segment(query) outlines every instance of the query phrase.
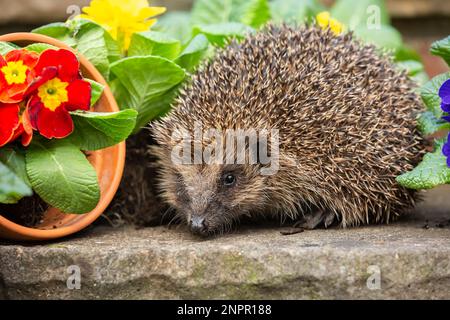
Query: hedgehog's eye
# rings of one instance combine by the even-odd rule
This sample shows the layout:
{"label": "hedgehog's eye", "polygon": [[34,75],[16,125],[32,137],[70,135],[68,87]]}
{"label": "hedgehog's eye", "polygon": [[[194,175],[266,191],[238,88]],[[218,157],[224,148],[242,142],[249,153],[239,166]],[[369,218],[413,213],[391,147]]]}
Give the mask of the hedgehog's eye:
{"label": "hedgehog's eye", "polygon": [[224,174],[222,180],[224,185],[228,187],[229,187],[233,186],[236,182],[236,176],[230,173],[226,173],[228,174]]}

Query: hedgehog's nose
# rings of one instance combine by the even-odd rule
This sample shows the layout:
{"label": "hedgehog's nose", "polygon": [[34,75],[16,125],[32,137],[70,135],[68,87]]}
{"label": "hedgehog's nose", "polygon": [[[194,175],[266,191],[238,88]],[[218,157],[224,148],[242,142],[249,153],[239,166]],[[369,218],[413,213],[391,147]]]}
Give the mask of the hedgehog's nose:
{"label": "hedgehog's nose", "polygon": [[195,234],[204,236],[208,234],[208,227],[206,222],[204,218],[199,216],[192,216],[190,221],[189,226],[192,232]]}

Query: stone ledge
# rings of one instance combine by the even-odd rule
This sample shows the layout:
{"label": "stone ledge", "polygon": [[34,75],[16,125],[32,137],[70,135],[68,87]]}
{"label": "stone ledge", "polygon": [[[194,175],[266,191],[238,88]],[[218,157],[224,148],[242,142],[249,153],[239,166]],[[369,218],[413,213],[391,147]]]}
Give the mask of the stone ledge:
{"label": "stone ledge", "polygon": [[[279,299],[343,299],[404,298],[433,299],[450,298],[450,228],[423,228],[424,221],[412,221],[384,226],[375,226],[346,230],[315,230],[289,236],[282,236],[278,227],[243,228],[239,232],[210,240],[200,240],[193,237],[182,228],[177,230],[161,227],[136,230],[130,227],[118,229],[103,227],[93,228],[76,237],[59,243],[33,246],[6,244],[0,245],[0,298],[9,299],[162,299],[166,298],[203,299],[233,298],[240,299],[256,298]],[[67,290],[67,267],[77,264],[81,270],[81,290]],[[381,270],[381,290],[369,290],[366,283],[372,271],[367,269],[370,265]]]}

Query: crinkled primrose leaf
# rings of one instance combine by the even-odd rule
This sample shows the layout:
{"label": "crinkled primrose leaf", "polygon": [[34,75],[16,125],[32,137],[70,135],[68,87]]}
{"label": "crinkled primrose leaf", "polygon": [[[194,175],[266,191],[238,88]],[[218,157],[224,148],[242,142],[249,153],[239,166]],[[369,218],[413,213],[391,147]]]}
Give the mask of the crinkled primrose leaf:
{"label": "crinkled primrose leaf", "polygon": [[132,132],[135,127],[137,114],[135,110],[128,109],[118,112],[110,112],[106,113],[92,112],[71,112],[71,115],[74,122],[75,128],[74,132],[67,139],[82,150],[93,151],[103,149],[112,146],[125,140]]}
{"label": "crinkled primrose leaf", "polygon": [[413,60],[421,62],[422,60],[420,55],[413,49],[409,47],[404,44],[402,44],[402,46],[396,53],[395,57],[395,61],[402,61]]}
{"label": "crinkled primrose leaf", "polygon": [[189,12],[179,11],[173,11],[165,14],[159,19],[153,28],[153,30],[162,32],[173,38],[177,39],[183,44],[187,43],[192,37],[191,22],[191,16]]}
{"label": "crinkled primrose leaf", "polygon": [[232,0],[232,9],[230,15],[230,21],[236,21],[245,24],[254,28],[259,28],[268,22],[271,18],[271,13],[269,5],[268,0]]}
{"label": "crinkled primrose leaf", "polygon": [[0,161],[16,174],[27,186],[31,186],[26,170],[25,154],[23,150],[8,146],[0,149]]}
{"label": "crinkled primrose leaf", "polygon": [[136,125],[136,130],[148,124],[154,114],[153,110],[158,99],[180,83],[185,79],[186,75],[185,71],[179,66],[170,60],[161,57],[151,56],[139,57],[133,57],[125,58],[111,65],[111,71],[116,77],[112,87],[119,105],[123,107],[131,108],[138,111],[138,115]]}
{"label": "crinkled primrose leaf", "polygon": [[447,165],[446,158],[442,152],[444,141],[440,139],[436,144],[435,152],[426,154],[419,165],[411,171],[398,176],[396,179],[399,184],[407,188],[419,190],[420,189],[430,189],[440,185],[450,183],[450,169]]}
{"label": "crinkled primrose leaf", "polygon": [[203,34],[207,37],[208,41],[217,46],[223,47],[227,44],[228,40],[233,38],[242,39],[248,34],[255,31],[254,29],[248,26],[241,23],[235,22],[228,22],[224,23],[205,25],[199,25],[193,28],[193,35]]}
{"label": "crinkled primrose leaf", "polygon": [[447,37],[441,40],[434,42],[431,47],[431,53],[437,56],[439,56],[443,58],[450,67],[450,36]]}
{"label": "crinkled primrose leaf", "polygon": [[18,48],[19,47],[11,43],[7,42],[0,42],[0,55],[5,55],[9,52]]}
{"label": "crinkled primrose leaf", "polygon": [[104,85],[90,79],[84,79],[87,81],[91,84],[91,103],[90,101],[91,106],[94,106],[95,104],[100,98],[104,90]]}
{"label": "crinkled primrose leaf", "polygon": [[48,204],[59,209],[65,213],[82,214],[92,211],[97,205],[100,198],[100,190],[97,175],[95,170],[79,147],[73,144],[66,139],[60,140],[54,140],[34,139],[32,143],[26,152],[26,162],[27,172],[34,191]]}
{"label": "crinkled primrose leaf", "polygon": [[402,70],[405,70],[409,76],[413,76],[416,75],[421,72],[424,71],[424,66],[421,62],[414,60],[403,60],[405,61],[400,61],[396,63],[397,67]]}
{"label": "crinkled primrose leaf", "polygon": [[172,60],[176,58],[180,53],[181,49],[181,44],[179,40],[172,38],[164,33],[160,32],[152,31],[147,31],[145,32],[135,33],[132,37],[130,46],[128,50],[128,56],[146,56],[150,55],[163,57]]}
{"label": "crinkled primrose leaf", "polygon": [[424,136],[427,136],[435,133],[442,130],[450,130],[450,123],[443,120],[435,117],[433,113],[429,111],[422,113],[418,119],[418,128]]}
{"label": "crinkled primrose leaf", "polygon": [[0,203],[7,204],[14,204],[24,197],[33,195],[33,193],[31,189],[24,181],[2,162],[0,160]]}
{"label": "crinkled primrose leaf", "polygon": [[73,37],[73,31],[68,24],[61,22],[54,22],[56,23],[51,23],[37,28],[31,31],[34,33],[45,35],[56,39],[62,41],[70,46],[76,46],[76,41]]}
{"label": "crinkled primrose leaf", "polygon": [[35,52],[39,54],[46,50],[51,49],[57,50],[58,48],[49,44],[43,43],[34,43],[29,45],[24,48],[25,49],[29,51]]}
{"label": "crinkled primrose leaf", "polygon": [[101,72],[105,79],[109,79],[109,71],[110,63],[119,60],[121,56],[117,42],[116,42],[106,30],[94,23],[89,21],[80,20],[79,23],[76,27],[75,37],[74,38],[76,42],[75,49],[82,54]]}
{"label": "crinkled primrose leaf", "polygon": [[270,20],[271,16],[271,13],[268,0],[197,0],[194,5],[192,12],[192,17],[191,22],[193,26],[218,24],[232,22],[241,23],[254,28],[259,28]]}
{"label": "crinkled primrose leaf", "polygon": [[438,93],[440,88],[444,82],[450,78],[450,73],[445,73],[437,76],[432,79],[425,84],[420,90],[421,97],[425,104],[428,110],[432,112],[436,118],[441,118],[443,114],[441,107],[441,100]]}
{"label": "crinkled primrose leaf", "polygon": [[194,71],[195,69],[200,63],[206,54],[209,47],[209,42],[204,34],[199,34],[192,39],[177,58],[175,62],[186,70],[190,72]]}

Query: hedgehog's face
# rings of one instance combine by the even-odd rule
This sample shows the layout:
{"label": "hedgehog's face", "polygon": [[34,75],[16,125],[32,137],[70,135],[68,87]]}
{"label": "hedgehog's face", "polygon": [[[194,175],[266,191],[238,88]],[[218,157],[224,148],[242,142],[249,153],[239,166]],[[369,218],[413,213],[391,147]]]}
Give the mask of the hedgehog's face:
{"label": "hedgehog's face", "polygon": [[230,229],[233,223],[243,216],[262,207],[265,198],[264,196],[266,177],[260,175],[258,166],[242,165],[182,165],[164,172],[162,187],[165,197],[172,206],[176,208],[179,216],[186,222],[193,233],[203,236],[226,232]]}

